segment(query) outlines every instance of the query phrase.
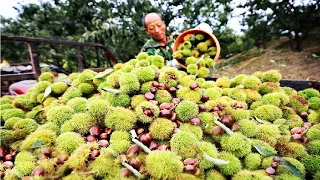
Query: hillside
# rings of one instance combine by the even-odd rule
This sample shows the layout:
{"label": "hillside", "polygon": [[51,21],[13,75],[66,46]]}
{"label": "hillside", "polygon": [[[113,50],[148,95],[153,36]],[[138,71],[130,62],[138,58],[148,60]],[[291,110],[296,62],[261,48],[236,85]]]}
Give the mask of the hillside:
{"label": "hillside", "polygon": [[287,38],[283,37],[278,40],[272,41],[268,44],[268,49],[257,49],[255,48],[245,52],[243,52],[232,57],[227,59],[220,59],[216,64],[215,68],[212,72],[211,77],[219,77],[223,76],[232,77],[239,74],[251,74],[256,71],[265,71],[273,69],[279,71],[283,75],[283,79],[315,80],[320,80],[320,41],[312,39],[306,40],[304,43],[304,50],[301,52],[295,52],[290,50],[290,45]]}

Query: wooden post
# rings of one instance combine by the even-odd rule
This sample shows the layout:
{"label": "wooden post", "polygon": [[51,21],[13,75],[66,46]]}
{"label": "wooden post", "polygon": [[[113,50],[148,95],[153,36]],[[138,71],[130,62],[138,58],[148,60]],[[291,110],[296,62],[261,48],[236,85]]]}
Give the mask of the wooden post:
{"label": "wooden post", "polygon": [[81,72],[83,71],[84,67],[83,55],[83,51],[82,47],[78,46],[76,46],[76,53],[78,64],[78,71]]}
{"label": "wooden post", "polygon": [[41,73],[40,66],[40,57],[37,51],[37,45],[33,43],[28,43],[28,49],[32,65],[33,69],[33,71],[35,74],[35,79],[39,79],[37,78],[39,77]]}

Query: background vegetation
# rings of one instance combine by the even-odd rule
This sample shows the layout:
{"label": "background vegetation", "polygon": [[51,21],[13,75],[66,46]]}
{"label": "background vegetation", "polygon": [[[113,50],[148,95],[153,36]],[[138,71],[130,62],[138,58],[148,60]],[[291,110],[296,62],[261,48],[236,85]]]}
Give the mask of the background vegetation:
{"label": "background vegetation", "polygon": [[[128,0],[116,1],[104,0],[100,1],[90,0],[52,0],[52,2],[45,2],[40,5],[30,4],[17,8],[19,15],[17,19],[2,19],[2,34],[19,36],[38,37],[53,39],[63,39],[75,41],[101,43],[108,47],[118,62],[125,62],[134,57],[149,37],[145,33],[141,21],[144,14],[150,12],[159,12],[166,23],[168,35],[174,32],[182,32],[187,29],[193,28],[201,22],[205,22],[211,25],[216,36],[219,40],[222,48],[222,58],[250,49],[254,46],[265,48],[268,41],[286,35],[290,40],[292,50],[302,51],[304,39],[308,36],[310,31],[320,25],[320,0],[315,1],[303,0],[299,1],[289,0],[270,1],[266,0],[248,0],[236,7],[232,0],[191,0]],[[41,62],[49,62],[61,66],[70,71],[76,71],[75,54],[75,48],[70,48],[47,45],[40,45]],[[2,41],[2,57],[11,63],[23,62],[29,60],[27,48],[25,43],[17,43]],[[243,24],[246,28],[241,36],[235,34],[233,30],[226,26],[235,8],[246,8],[245,13],[241,14]],[[97,59],[101,59],[103,55],[98,49],[85,49],[86,67],[104,66],[104,64],[97,64]],[[176,23],[179,18],[184,20],[182,24]]]}

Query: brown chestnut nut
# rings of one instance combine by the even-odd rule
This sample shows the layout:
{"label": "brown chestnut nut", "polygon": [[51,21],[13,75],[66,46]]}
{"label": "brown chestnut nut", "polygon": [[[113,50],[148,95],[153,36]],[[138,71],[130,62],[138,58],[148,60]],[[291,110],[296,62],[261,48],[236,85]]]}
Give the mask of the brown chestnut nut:
{"label": "brown chestnut nut", "polygon": [[152,150],[156,150],[158,147],[158,143],[155,141],[151,141],[150,146],[149,144],[149,149]]}
{"label": "brown chestnut nut", "polygon": [[120,177],[126,178],[124,177],[130,177],[132,174],[130,170],[126,168],[124,168],[120,170]]}
{"label": "brown chestnut nut", "polygon": [[205,105],[201,104],[199,105],[198,106],[199,112],[205,112],[206,110],[206,109]]}
{"label": "brown chestnut nut", "polygon": [[4,161],[13,161],[13,156],[11,154],[7,154],[4,158]]}
{"label": "brown chestnut nut", "polygon": [[155,96],[153,96],[155,95],[150,92],[147,92],[144,96],[147,100],[151,100],[154,99]]}
{"label": "brown chestnut nut", "polygon": [[97,158],[100,154],[100,151],[95,149],[96,150],[94,150],[90,153],[89,158],[92,160],[96,159],[96,156]]}
{"label": "brown chestnut nut", "polygon": [[157,92],[157,88],[155,87],[153,87],[148,90],[152,93],[153,93],[153,94]]}
{"label": "brown chestnut nut", "polygon": [[102,132],[99,126],[94,126],[90,128],[90,135],[97,137],[101,135],[102,133]]}
{"label": "brown chestnut nut", "polygon": [[35,168],[32,172],[31,175],[32,176],[44,176],[45,172],[44,168],[40,167]]}
{"label": "brown chestnut nut", "polygon": [[197,90],[199,87],[198,83],[194,83],[190,85],[190,89],[193,90]]}
{"label": "brown chestnut nut", "polygon": [[155,80],[152,84],[153,87],[158,87],[159,85],[160,84],[156,81]]}
{"label": "brown chestnut nut", "polygon": [[109,146],[109,142],[107,140],[101,139],[103,140],[99,140],[98,143],[100,147],[108,147]]}
{"label": "brown chestnut nut", "polygon": [[13,162],[9,161],[5,161],[5,163],[4,161],[2,165],[4,169],[10,169],[14,166]]}
{"label": "brown chestnut nut", "polygon": [[4,158],[6,156],[6,152],[5,152],[4,148],[0,147],[0,158]]}
{"label": "brown chestnut nut", "polygon": [[201,100],[203,102],[207,102],[209,100],[209,96],[206,95],[202,95]]}
{"label": "brown chestnut nut", "polygon": [[106,140],[108,138],[108,134],[106,133],[101,133],[99,137],[101,141],[102,140]]}
{"label": "brown chestnut nut", "polygon": [[131,158],[128,162],[128,164],[132,166],[134,168],[138,170],[142,164],[142,162],[137,158],[139,157],[135,157]]}
{"label": "brown chestnut nut", "polygon": [[138,140],[145,145],[149,146],[152,140],[151,135],[150,137],[150,133],[142,133],[144,134],[140,134],[138,137]]}
{"label": "brown chestnut nut", "polygon": [[274,175],[276,171],[275,170],[275,169],[271,167],[267,167],[269,168],[265,168],[267,169],[265,170],[268,175]]}
{"label": "brown chestnut nut", "polygon": [[191,124],[198,126],[201,124],[201,120],[199,118],[195,117],[196,118],[192,118],[190,121]]}
{"label": "brown chestnut nut", "polygon": [[135,144],[131,146],[130,146],[126,153],[126,155],[128,158],[138,154],[142,151],[141,147],[136,144]]}
{"label": "brown chestnut nut", "polygon": [[181,101],[181,99],[179,98],[174,98],[170,101],[175,104],[179,104]]}
{"label": "brown chestnut nut", "polygon": [[88,142],[95,142],[97,140],[94,136],[90,135],[89,134],[86,138]]}

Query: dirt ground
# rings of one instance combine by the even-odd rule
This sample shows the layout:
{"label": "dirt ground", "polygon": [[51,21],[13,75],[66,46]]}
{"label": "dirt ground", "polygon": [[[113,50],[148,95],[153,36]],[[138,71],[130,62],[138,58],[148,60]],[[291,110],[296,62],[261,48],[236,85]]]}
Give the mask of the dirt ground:
{"label": "dirt ground", "polygon": [[[304,50],[301,52],[295,52],[290,50],[289,45],[286,38],[283,38],[277,41],[271,42],[263,55],[246,60],[236,65],[232,68],[223,70],[219,70],[216,72],[212,73],[212,77],[219,77],[224,76],[233,77],[239,74],[251,74],[257,71],[277,70],[281,73],[284,79],[309,80],[315,80],[320,81],[320,41],[309,41],[304,44],[306,44]],[[316,57],[312,57],[316,55]]]}

